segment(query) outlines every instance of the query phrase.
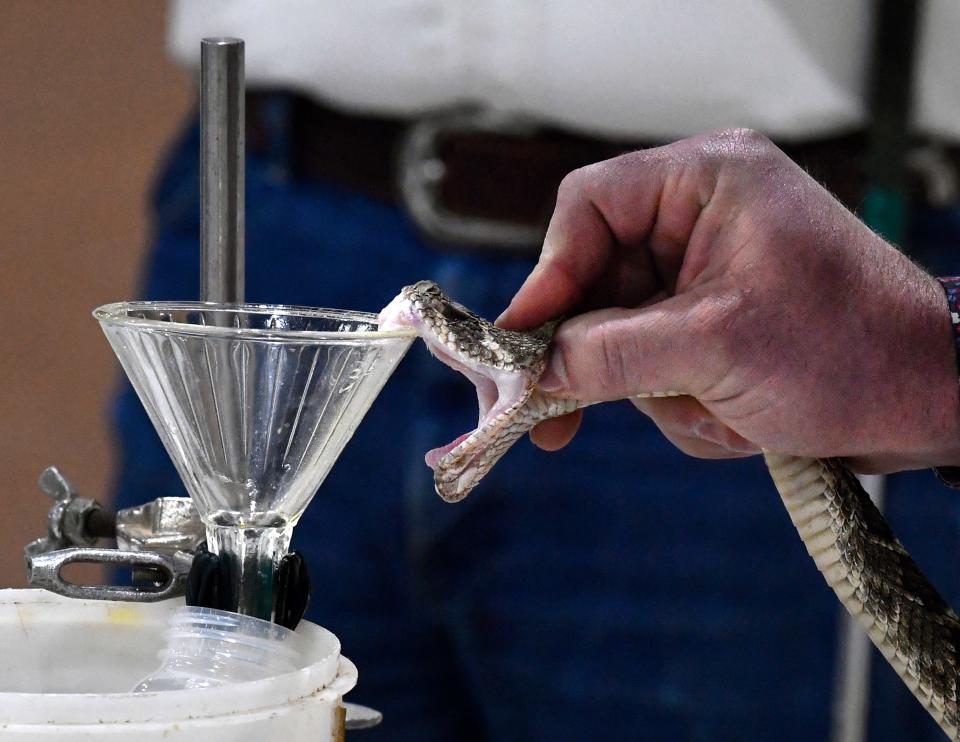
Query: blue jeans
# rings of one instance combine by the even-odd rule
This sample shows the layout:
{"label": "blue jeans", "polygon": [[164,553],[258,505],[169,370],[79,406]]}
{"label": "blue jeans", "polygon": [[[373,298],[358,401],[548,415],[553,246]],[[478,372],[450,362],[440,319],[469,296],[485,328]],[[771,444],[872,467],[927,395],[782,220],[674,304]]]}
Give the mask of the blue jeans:
{"label": "blue jeans", "polygon": [[[423,453],[473,426],[477,411],[471,385],[435,361],[417,344],[378,399],[295,531],[295,545],[307,558],[316,590],[308,617],[334,631],[360,669],[360,682],[349,698],[384,711],[384,724],[363,736],[370,740],[662,740],[823,740],[828,738],[838,607],[791,525],[760,459],[718,462],[691,459],[670,446],[647,420],[625,402],[590,408],[577,439],[560,453],[546,454],[525,441],[515,446],[469,499],[452,507],[435,496]],[[250,158],[247,173],[247,300],[378,310],[407,282],[434,278],[461,302],[491,317],[504,307],[532,266],[525,259],[444,252],[425,245],[399,210],[323,182],[292,179],[279,146],[277,157]],[[197,130],[191,126],[173,151],[154,195],[154,242],[142,294],[151,299],[194,299],[198,285]],[[953,605],[959,605],[960,496],[941,487],[928,471],[894,476],[889,483],[889,516],[907,545]],[[124,386],[115,409],[123,459],[116,488],[121,506],[185,492],[132,390]],[[870,740],[935,740],[940,733],[883,660],[875,653]]]}

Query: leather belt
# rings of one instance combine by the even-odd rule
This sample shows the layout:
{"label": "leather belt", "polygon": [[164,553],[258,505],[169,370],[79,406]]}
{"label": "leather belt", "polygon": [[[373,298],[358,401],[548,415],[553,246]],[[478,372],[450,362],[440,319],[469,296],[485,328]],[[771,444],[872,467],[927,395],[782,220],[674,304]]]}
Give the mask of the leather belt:
{"label": "leather belt", "polygon": [[[558,184],[566,173],[581,166],[640,148],[656,146],[659,142],[615,142],[581,136],[489,112],[462,110],[441,113],[414,121],[340,113],[299,96],[286,96],[286,164],[294,176],[328,181],[380,201],[402,204],[428,238],[438,246],[517,251],[537,250],[554,203]],[[864,134],[858,133],[781,147],[849,207],[856,207],[863,194],[862,156],[867,141]],[[273,147],[269,104],[277,95],[253,92],[247,96],[247,145],[250,152],[264,154]]]}

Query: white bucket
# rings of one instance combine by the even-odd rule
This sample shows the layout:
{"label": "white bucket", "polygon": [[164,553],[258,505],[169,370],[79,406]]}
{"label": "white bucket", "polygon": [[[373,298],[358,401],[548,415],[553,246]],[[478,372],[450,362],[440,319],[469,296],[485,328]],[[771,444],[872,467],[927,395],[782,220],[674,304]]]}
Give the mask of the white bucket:
{"label": "white bucket", "polygon": [[344,727],[343,695],[354,687],[358,676],[354,665],[339,654],[336,637],[317,625],[303,621],[296,631],[305,637],[307,646],[302,669],[265,679],[205,689],[131,693],[132,686],[157,667],[169,616],[182,605],[182,600],[147,604],[67,599],[42,590],[0,590],[0,739],[69,741],[110,738],[149,742],[153,740],[230,742],[271,740],[325,742],[343,740]]}

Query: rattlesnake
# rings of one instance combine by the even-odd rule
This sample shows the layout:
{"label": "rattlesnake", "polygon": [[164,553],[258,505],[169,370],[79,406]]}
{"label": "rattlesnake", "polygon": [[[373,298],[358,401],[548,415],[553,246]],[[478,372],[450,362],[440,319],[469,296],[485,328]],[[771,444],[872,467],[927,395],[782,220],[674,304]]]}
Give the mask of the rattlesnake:
{"label": "rattlesnake", "polygon": [[[957,696],[960,673],[960,621],[915,564],[854,476],[838,459],[811,459],[765,452],[765,461],[788,512],[814,562],[847,610],[855,617],[906,684],[951,739],[960,739],[960,713]],[[552,397],[535,386],[545,367],[556,322],[528,332],[505,331],[449,299],[433,281],[422,281],[407,287],[380,313],[380,329],[414,328],[438,359],[467,376],[476,385],[481,416],[475,430],[426,455],[427,464],[434,469],[436,490],[446,501],[455,502],[465,497],[508,449],[537,423],[572,411],[591,402]],[[671,396],[668,392],[637,396]]]}

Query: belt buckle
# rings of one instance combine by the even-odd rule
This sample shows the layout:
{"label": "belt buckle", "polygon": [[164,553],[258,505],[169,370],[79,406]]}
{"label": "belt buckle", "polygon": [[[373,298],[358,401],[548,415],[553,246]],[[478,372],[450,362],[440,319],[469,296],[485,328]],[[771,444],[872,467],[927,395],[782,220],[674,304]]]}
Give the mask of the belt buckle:
{"label": "belt buckle", "polygon": [[541,227],[502,220],[458,214],[445,207],[440,197],[440,188],[446,173],[446,167],[439,153],[440,144],[452,135],[467,133],[489,133],[528,137],[537,132],[533,123],[515,115],[484,109],[469,108],[446,111],[424,117],[412,124],[401,139],[398,154],[398,183],[401,200],[411,218],[421,231],[438,242],[505,252],[530,252],[541,246],[543,233]]}

